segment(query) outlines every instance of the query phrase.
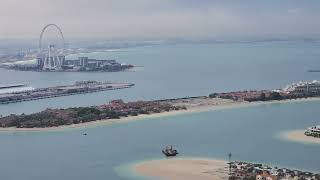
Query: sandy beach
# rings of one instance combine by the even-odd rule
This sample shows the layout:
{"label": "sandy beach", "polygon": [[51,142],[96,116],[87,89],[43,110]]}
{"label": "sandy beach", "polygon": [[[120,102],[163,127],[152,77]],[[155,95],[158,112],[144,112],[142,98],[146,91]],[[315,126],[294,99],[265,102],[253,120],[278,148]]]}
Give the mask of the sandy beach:
{"label": "sandy beach", "polygon": [[298,142],[305,143],[320,144],[320,138],[317,138],[309,136],[304,135],[305,130],[295,130],[293,131],[289,131],[282,134],[282,137],[287,140]]}
{"label": "sandy beach", "polygon": [[187,159],[177,159],[175,158],[173,159],[155,160],[141,163],[134,166],[134,172],[140,175],[152,178],[157,178],[169,180],[215,180],[228,179],[228,165],[226,161],[219,160],[201,159],[185,158]]}
{"label": "sandy beach", "polygon": [[150,119],[164,117],[182,115],[180,114],[196,113],[227,109],[247,107],[255,106],[260,105],[277,104],[290,103],[300,102],[315,101],[320,101],[320,98],[310,98],[290,100],[274,101],[260,101],[256,102],[236,101],[231,100],[227,99],[213,98],[196,98],[194,99],[182,99],[169,101],[170,104],[181,106],[186,106],[188,110],[182,110],[166,112],[150,114],[146,114],[135,116],[124,117],[120,119],[108,119],[77,124],[58,126],[59,127],[36,128],[17,128],[13,127],[5,128],[0,128],[0,132],[31,132],[54,131],[59,131],[71,129],[79,129],[99,126],[114,123],[123,123],[138,120]]}

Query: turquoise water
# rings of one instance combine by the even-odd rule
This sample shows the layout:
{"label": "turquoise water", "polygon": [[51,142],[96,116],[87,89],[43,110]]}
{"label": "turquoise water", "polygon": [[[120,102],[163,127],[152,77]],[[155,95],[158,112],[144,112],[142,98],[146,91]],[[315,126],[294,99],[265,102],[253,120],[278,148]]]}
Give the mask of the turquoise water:
{"label": "turquoise water", "polygon": [[[226,159],[227,153],[232,152],[234,159],[265,163],[279,166],[320,171],[319,165],[320,159],[318,153],[320,149],[320,145],[308,145],[284,141],[273,136],[283,131],[312,125],[318,121],[313,115],[318,113],[320,102],[310,102],[264,105],[254,107],[223,110],[167,117],[107,125],[100,127],[76,130],[69,130],[61,132],[31,133],[0,133],[1,146],[0,151],[0,171],[3,179],[33,179],[37,180],[46,179],[50,180],[63,179],[73,180],[86,179],[94,179],[98,180],[109,179],[122,179],[128,170],[121,172],[117,167],[146,159],[162,158],[161,149],[167,144],[175,144],[180,151],[182,156],[190,157],[206,157]],[[82,136],[83,131],[89,134],[86,136]],[[119,172],[125,174],[118,176]]]}
{"label": "turquoise water", "polygon": [[47,99],[34,102],[27,102],[16,104],[0,105],[0,114],[29,112],[33,112],[41,110],[48,106],[53,107],[84,106],[88,105],[101,104],[112,99],[121,98],[126,100],[151,99],[204,95],[215,92],[250,89],[259,89],[280,88],[290,83],[302,80],[310,80],[319,79],[319,73],[308,73],[307,69],[320,69],[320,43],[290,42],[272,42],[267,43],[221,44],[175,45],[168,45],[134,48],[120,51],[99,53],[92,53],[88,56],[95,58],[115,58],[120,62],[124,62],[142,66],[142,68],[137,68],[135,72],[103,73],[60,73],[21,72],[0,69],[0,84],[21,83],[29,84],[34,87],[44,87],[65,84],[71,84],[78,80],[97,80],[102,81],[106,80],[126,82],[131,82],[136,84],[134,88],[117,91],[65,97],[53,99]]}
{"label": "turquoise water", "polygon": [[[304,144],[286,141],[275,136],[280,133],[287,130],[304,128],[319,123],[318,117],[320,101],[308,102],[263,105],[245,108],[230,109],[151,119],[94,127],[56,132],[30,132],[0,133],[0,171],[2,179],[15,180],[25,179],[40,180],[44,179],[53,180],[59,179],[78,180],[93,179],[97,180],[114,179],[125,179],[126,170],[121,171],[121,167],[134,162],[162,157],[161,150],[166,144],[175,144],[183,156],[190,157],[205,157],[226,159],[226,155],[231,151],[234,159],[265,163],[280,166],[311,170],[319,172],[320,157],[318,153],[320,149],[320,145]],[[117,52],[95,53],[89,55],[93,57],[113,57],[121,61],[143,66],[134,72],[106,73],[53,73],[19,72],[0,70],[1,84],[18,83],[26,83],[34,87],[41,87],[72,83],[76,80],[109,80],[131,82],[136,83],[135,87],[125,90],[105,92],[5,105],[0,105],[0,113],[4,115],[16,112],[20,113],[24,112],[28,113],[40,110],[47,107],[61,107],[90,105],[103,103],[111,99],[121,98],[126,100],[149,99],[190,96],[207,94],[211,92],[258,88],[277,88],[294,81],[319,79],[319,74],[305,72],[309,69],[320,69],[320,58],[319,44],[298,42],[230,44],[176,45],[166,46],[142,47]],[[82,137],[83,131],[89,134]]]}

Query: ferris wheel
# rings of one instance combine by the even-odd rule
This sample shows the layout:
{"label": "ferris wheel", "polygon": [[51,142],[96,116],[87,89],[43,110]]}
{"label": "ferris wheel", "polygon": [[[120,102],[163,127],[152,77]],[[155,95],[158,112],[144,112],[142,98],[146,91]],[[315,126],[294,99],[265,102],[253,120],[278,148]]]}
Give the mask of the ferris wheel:
{"label": "ferris wheel", "polygon": [[[63,54],[65,49],[65,41],[63,33],[61,29],[58,25],[54,24],[47,24],[42,30],[40,35],[39,42],[39,53],[42,53],[44,50],[44,48],[49,48],[47,47],[43,47],[43,39],[46,32],[49,28],[53,28],[58,31],[57,32],[60,37],[59,37],[62,43],[62,48],[61,46],[59,50],[61,54]],[[51,47],[54,44],[50,44]]]}
{"label": "ferris wheel", "polygon": [[[64,53],[65,47],[65,41],[64,36],[60,27],[55,24],[48,24],[42,29],[39,40],[39,49],[38,66],[39,66],[44,70],[50,70],[48,71],[55,70],[61,70],[65,59]],[[59,37],[57,38],[56,34],[54,37],[55,40],[59,39],[61,46],[59,47],[58,48],[57,43],[53,43],[51,42],[46,46],[48,47],[43,47],[44,42],[43,41],[44,37],[47,32],[49,28],[53,28],[56,32],[55,32]]]}

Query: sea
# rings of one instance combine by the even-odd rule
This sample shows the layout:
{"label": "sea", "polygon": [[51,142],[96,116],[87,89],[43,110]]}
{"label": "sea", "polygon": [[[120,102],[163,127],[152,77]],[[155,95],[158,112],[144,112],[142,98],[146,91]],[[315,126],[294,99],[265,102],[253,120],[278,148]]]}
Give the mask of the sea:
{"label": "sea", "polygon": [[[84,180],[88,179],[105,180],[140,179],[127,168],[133,163],[162,158],[161,149],[168,144],[173,144],[180,152],[180,157],[193,157],[227,159],[228,153],[232,152],[232,160],[240,160],[311,171],[320,173],[320,145],[293,142],[282,139],[280,134],[286,131],[305,128],[320,123],[319,116],[320,101],[306,101],[302,102],[278,103],[213,111],[146,119],[124,123],[117,123],[51,132],[0,132],[0,178],[7,180],[54,180],[58,179],[73,180]],[[276,41],[268,42],[181,44],[159,45],[130,48],[104,52],[99,52],[71,55],[66,58],[85,56],[100,59],[115,59],[120,62],[136,65],[134,69],[122,72],[29,72],[0,69],[0,84],[25,84],[33,88],[72,84],[76,81],[87,80],[125,82],[135,83],[134,88],[85,94],[11,104],[0,105],[0,115],[5,116],[10,114],[33,113],[49,108],[60,108],[86,106],[102,104],[115,99],[122,99],[126,101],[145,100],[197,96],[218,92],[258,89],[278,89],[294,82],[320,80],[320,73],[312,73],[307,70],[320,69],[320,43],[311,41]]]}

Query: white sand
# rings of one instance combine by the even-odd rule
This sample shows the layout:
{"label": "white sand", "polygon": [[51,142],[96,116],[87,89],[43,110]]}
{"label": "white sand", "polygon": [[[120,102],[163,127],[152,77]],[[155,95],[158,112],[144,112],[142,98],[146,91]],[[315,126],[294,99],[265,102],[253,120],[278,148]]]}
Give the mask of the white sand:
{"label": "white sand", "polygon": [[226,161],[205,159],[179,159],[173,158],[171,159],[157,160],[141,163],[134,166],[134,171],[138,174],[143,176],[163,179],[170,180],[215,180],[228,179],[228,165]]}
{"label": "white sand", "polygon": [[305,143],[320,144],[320,138],[316,138],[311,136],[308,136],[304,135],[305,130],[293,130],[295,131],[290,131],[283,133],[282,137],[287,140],[298,142]]}

